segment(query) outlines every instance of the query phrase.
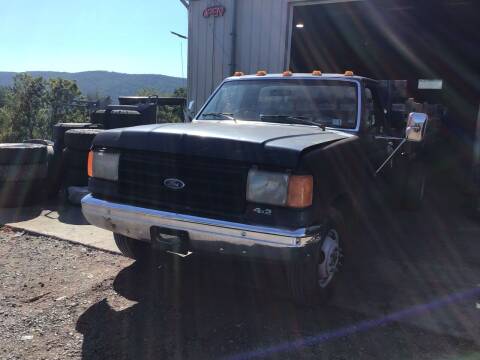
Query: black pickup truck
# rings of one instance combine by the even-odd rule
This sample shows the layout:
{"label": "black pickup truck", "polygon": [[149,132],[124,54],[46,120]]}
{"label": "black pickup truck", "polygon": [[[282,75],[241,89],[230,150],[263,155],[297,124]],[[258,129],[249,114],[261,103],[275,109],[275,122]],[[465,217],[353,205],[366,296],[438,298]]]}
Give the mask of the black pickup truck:
{"label": "black pickup truck", "polygon": [[247,75],[241,74],[225,79],[190,123],[149,125],[105,131],[95,138],[89,160],[89,187],[91,194],[82,200],[83,213],[90,223],[113,232],[118,247],[126,255],[141,261],[154,248],[181,253],[190,252],[229,255],[251,259],[277,261],[286,264],[288,282],[294,298],[302,302],[328,292],[340,266],[340,260],[350,241],[346,233],[345,210],[354,202],[356,197],[381,178],[390,176],[401,178],[407,175],[395,171],[395,153],[402,147],[413,153],[424,137],[427,120],[426,114],[412,112],[404,121],[401,130],[390,122],[388,112],[382,102],[382,88],[377,81],[348,73],[343,74],[268,74]]}

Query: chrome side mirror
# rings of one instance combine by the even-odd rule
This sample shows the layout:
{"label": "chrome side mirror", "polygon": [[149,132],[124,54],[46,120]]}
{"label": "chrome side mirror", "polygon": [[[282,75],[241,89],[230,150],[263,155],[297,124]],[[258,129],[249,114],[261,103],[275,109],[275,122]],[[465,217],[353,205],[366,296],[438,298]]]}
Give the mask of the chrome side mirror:
{"label": "chrome side mirror", "polygon": [[420,142],[424,139],[428,121],[428,115],[424,113],[411,112],[408,117],[406,131],[406,140],[413,142]]}
{"label": "chrome side mirror", "polygon": [[184,109],[184,113],[186,122],[191,122],[195,115],[194,111],[195,101],[193,101],[193,100],[189,102],[187,107]]}

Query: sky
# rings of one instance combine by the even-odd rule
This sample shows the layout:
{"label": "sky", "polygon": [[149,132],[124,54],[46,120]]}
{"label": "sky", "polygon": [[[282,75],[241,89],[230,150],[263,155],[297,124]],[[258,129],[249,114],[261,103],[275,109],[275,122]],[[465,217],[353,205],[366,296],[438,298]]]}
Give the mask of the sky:
{"label": "sky", "polygon": [[182,76],[181,55],[181,43],[183,43],[183,54],[184,62],[183,73],[186,77],[187,42],[171,35],[170,30],[187,36],[188,24],[187,9],[177,0],[0,0],[0,71],[58,71],[75,72],[93,70],[103,70],[139,74],[161,74],[173,76]]}

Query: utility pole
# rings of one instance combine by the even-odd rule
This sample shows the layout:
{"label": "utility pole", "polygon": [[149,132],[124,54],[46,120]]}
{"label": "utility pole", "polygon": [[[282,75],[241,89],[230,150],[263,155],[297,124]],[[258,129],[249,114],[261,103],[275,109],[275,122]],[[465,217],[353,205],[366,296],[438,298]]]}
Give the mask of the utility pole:
{"label": "utility pole", "polygon": [[188,37],[184,35],[182,35],[173,31],[170,31],[171,34],[179,38],[180,40],[180,49],[181,65],[182,77],[184,77],[184,67],[183,50],[183,45],[182,40],[188,40]]}

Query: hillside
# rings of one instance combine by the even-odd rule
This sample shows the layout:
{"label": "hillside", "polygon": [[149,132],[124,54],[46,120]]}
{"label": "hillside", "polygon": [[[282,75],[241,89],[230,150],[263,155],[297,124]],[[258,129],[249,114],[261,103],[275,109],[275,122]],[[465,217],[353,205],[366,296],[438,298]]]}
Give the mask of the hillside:
{"label": "hillside", "polygon": [[[160,93],[170,94],[177,88],[186,86],[186,79],[162,75],[150,74],[130,74],[102,71],[91,71],[74,73],[42,71],[29,71],[28,73],[36,77],[40,76],[46,79],[51,78],[62,78],[76,81],[80,89],[84,95],[93,95],[98,94],[102,96],[111,96],[114,101],[121,95],[135,95],[139,90],[147,88],[155,90]],[[11,85],[13,76],[17,73],[9,72],[0,72],[0,86],[7,86]]]}

